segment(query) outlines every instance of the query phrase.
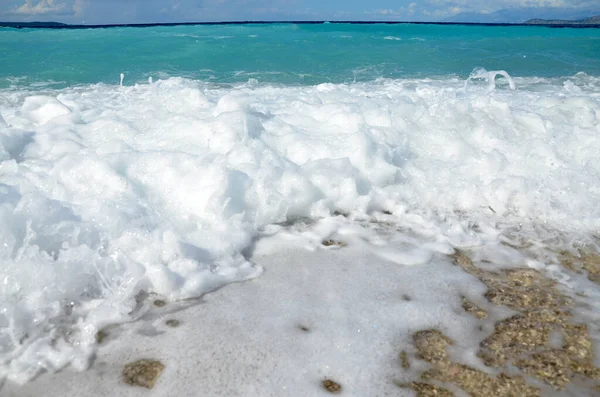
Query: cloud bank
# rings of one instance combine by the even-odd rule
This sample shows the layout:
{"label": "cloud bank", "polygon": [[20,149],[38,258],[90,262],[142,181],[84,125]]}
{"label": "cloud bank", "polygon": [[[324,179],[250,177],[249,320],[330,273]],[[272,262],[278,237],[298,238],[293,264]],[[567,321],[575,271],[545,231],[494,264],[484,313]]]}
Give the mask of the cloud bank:
{"label": "cloud bank", "polygon": [[26,0],[23,4],[13,9],[12,12],[18,15],[28,15],[32,16],[47,15],[65,15],[73,12],[72,6],[66,3],[53,0]]}
{"label": "cloud bank", "polygon": [[60,22],[96,24],[115,23],[138,23],[253,20],[401,20],[411,21],[426,20],[432,21],[445,19],[460,14],[486,15],[505,10],[518,11],[523,9],[523,15],[532,13],[532,10],[553,10],[559,14],[564,9],[566,14],[574,10],[600,10],[600,3],[596,0],[428,0],[421,1],[407,0],[210,0],[4,0],[0,7],[0,18],[11,20],[52,20]]}

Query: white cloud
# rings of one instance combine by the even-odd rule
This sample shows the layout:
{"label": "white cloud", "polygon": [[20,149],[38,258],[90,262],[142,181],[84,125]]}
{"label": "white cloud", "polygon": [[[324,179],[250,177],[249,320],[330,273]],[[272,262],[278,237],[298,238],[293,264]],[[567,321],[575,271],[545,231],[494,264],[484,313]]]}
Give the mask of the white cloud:
{"label": "white cloud", "polygon": [[85,11],[86,7],[86,3],[84,2],[87,0],[74,0],[73,5],[73,9],[74,15],[78,17],[83,15]]}
{"label": "white cloud", "polygon": [[487,0],[428,0],[427,3],[442,8],[447,7],[448,12],[455,7],[459,7],[464,10],[477,11],[484,11],[492,9],[494,10],[512,8],[520,8],[524,7],[531,8],[545,7],[554,8],[583,8],[598,5],[597,0],[498,0],[491,2]]}
{"label": "white cloud", "polygon": [[23,15],[59,15],[72,12],[72,9],[65,3],[54,0],[41,0],[37,1],[33,0],[26,0],[21,6],[14,9],[13,13]]}
{"label": "white cloud", "polygon": [[396,9],[398,10],[392,9],[380,9],[373,12],[376,14],[387,16],[389,15],[392,16],[399,15],[402,13],[402,9]]}
{"label": "white cloud", "polygon": [[492,2],[488,0],[426,0],[431,7],[422,11],[424,15],[440,18],[453,16],[463,12],[473,12],[483,14],[489,14],[499,10],[508,9],[524,9],[528,8],[533,9],[537,8],[542,9],[573,9],[598,8],[598,0],[496,0]]}
{"label": "white cloud", "polygon": [[[542,8],[574,10],[587,9],[598,9],[600,0],[424,0],[420,2],[413,0],[406,0],[394,2],[390,0],[370,0],[364,3],[369,5],[361,10],[357,0],[353,1],[354,9],[344,8],[341,2],[339,9],[326,0],[0,0],[0,14],[15,20],[43,19],[71,23],[80,23],[84,21],[89,24],[115,23],[244,20],[285,19],[321,19],[416,20],[443,20],[458,14],[467,13],[491,14],[502,9],[515,10],[529,8]],[[313,8],[306,7],[309,3],[313,4]]]}

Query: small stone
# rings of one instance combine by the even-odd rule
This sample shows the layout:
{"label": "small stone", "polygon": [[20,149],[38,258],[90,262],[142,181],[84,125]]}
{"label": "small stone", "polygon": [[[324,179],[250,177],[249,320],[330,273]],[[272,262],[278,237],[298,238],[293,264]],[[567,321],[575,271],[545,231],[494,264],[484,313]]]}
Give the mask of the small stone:
{"label": "small stone", "polygon": [[342,391],[342,386],[338,383],[330,379],[326,379],[322,381],[322,386],[329,392],[333,394],[338,394]]}
{"label": "small stone", "polygon": [[437,386],[425,383],[417,382],[413,382],[409,387],[413,389],[416,393],[417,397],[454,397],[454,394],[448,390]]}
{"label": "small stone", "polygon": [[306,332],[310,332],[310,328],[306,326],[302,325],[299,325],[298,327],[301,331]]}
{"label": "small stone", "polygon": [[181,325],[181,322],[179,320],[175,319],[170,319],[165,322],[165,323],[167,326],[175,328]]}
{"label": "small stone", "polygon": [[485,319],[488,317],[488,313],[484,310],[479,307],[468,300],[467,298],[463,297],[462,300],[462,308],[467,312],[471,314],[472,314],[479,319]]}
{"label": "small stone", "polygon": [[329,239],[328,240],[324,240],[322,243],[322,245],[329,247],[334,246],[342,248],[347,246],[347,243],[340,241]]}
{"label": "small stone", "polygon": [[108,335],[108,333],[107,332],[103,330],[99,330],[96,334],[96,342],[99,344],[101,344]]}
{"label": "small stone", "polygon": [[161,374],[164,368],[164,365],[158,361],[146,359],[142,359],[135,362],[125,365],[122,373],[125,382],[130,385],[144,387],[151,389]]}
{"label": "small stone", "polygon": [[166,306],[167,302],[163,300],[154,300],[153,304],[157,307],[161,308],[165,306]]}
{"label": "small stone", "polygon": [[408,356],[405,350],[400,353],[400,358],[401,364],[403,369],[408,370],[410,367],[410,363],[408,359]]}
{"label": "small stone", "polygon": [[440,363],[450,361],[446,350],[447,346],[453,345],[453,341],[438,330],[433,329],[416,332],[413,336],[413,342],[418,351],[417,357],[432,364]]}

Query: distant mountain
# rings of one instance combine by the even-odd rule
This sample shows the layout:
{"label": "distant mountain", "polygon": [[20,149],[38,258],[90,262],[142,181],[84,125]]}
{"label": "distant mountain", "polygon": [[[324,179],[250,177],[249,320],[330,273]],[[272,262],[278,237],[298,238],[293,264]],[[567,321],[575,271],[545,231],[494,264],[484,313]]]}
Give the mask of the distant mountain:
{"label": "distant mountain", "polygon": [[568,20],[554,19],[550,20],[544,19],[531,19],[526,21],[525,24],[544,25],[600,25],[600,15],[592,17],[578,20]]}
{"label": "distant mountain", "polygon": [[58,27],[65,27],[69,25],[65,24],[56,22],[0,22],[0,27],[24,28],[35,28]]}
{"label": "distant mountain", "polygon": [[494,23],[522,23],[534,19],[559,20],[581,20],[594,15],[600,15],[600,5],[598,8],[582,10],[578,10],[570,8],[545,7],[513,8],[499,10],[495,12],[486,14],[480,13],[461,13],[449,18],[444,22],[455,22]]}

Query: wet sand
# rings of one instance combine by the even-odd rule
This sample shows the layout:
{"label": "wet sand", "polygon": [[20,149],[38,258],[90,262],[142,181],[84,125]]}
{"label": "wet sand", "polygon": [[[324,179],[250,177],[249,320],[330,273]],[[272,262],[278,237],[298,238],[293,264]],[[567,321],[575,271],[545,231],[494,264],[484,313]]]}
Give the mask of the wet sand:
{"label": "wet sand", "polygon": [[138,322],[106,328],[98,335],[99,349],[91,369],[80,374],[68,368],[56,374],[45,374],[23,386],[7,383],[1,393],[7,397],[47,396],[325,396],[463,396],[591,396],[600,394],[600,373],[598,357],[598,309],[600,256],[594,252],[557,252],[544,258],[531,248],[502,246],[513,258],[509,267],[486,259],[485,249],[457,249],[451,254],[437,253],[428,263],[405,267],[384,259],[363,245],[333,239],[324,241],[321,248],[312,251],[294,246],[294,242],[283,243],[277,250],[257,248],[252,259],[266,268],[265,274],[254,281],[231,285],[196,300],[170,303],[155,295],[146,297],[146,313]]}

